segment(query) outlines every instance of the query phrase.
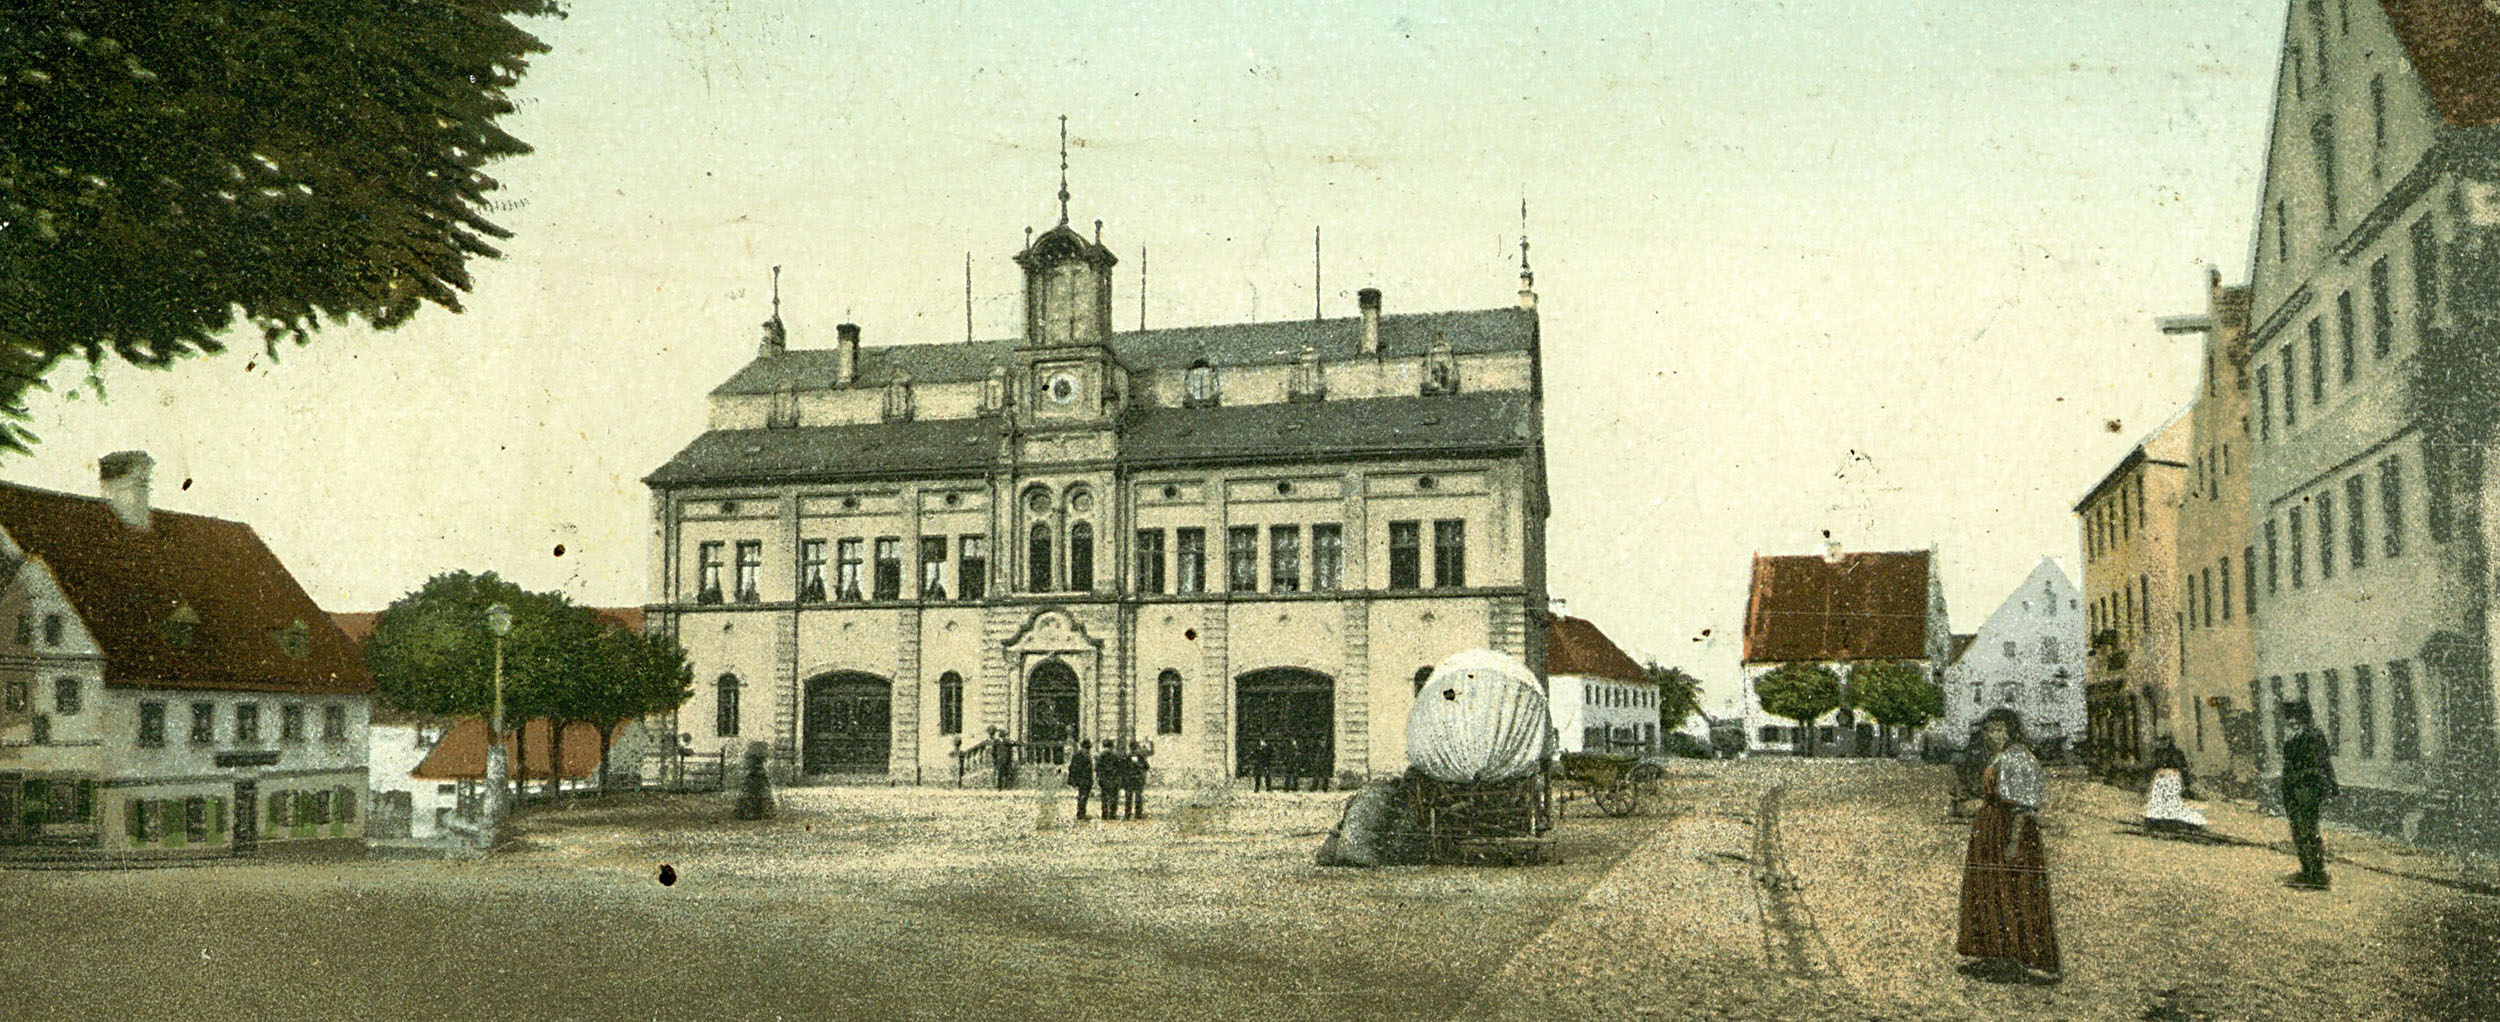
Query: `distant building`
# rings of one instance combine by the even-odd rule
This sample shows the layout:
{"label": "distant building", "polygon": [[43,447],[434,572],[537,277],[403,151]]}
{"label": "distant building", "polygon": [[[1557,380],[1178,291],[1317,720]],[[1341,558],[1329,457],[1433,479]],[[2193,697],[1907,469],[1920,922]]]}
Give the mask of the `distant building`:
{"label": "distant building", "polygon": [[2188,481],[2190,425],[2183,411],[2136,445],[2074,506],[2086,554],[2083,583],[2091,656],[2086,678],[2087,734],[2083,754],[2098,769],[2118,773],[2142,768],[2157,733],[2177,720],[2178,642],[2178,513]]}
{"label": "distant building", "polygon": [[1819,717],[1811,744],[1796,723],[1766,715],[1756,687],[1761,677],[1789,663],[1819,664],[1832,670],[1846,685],[1852,672],[1865,663],[1884,661],[1906,664],[1939,683],[1953,642],[1934,551],[1843,553],[1835,541],[1820,555],[1754,557],[1746,612],[1743,678],[1752,752],[1802,753],[1810,743],[1819,754],[1869,754],[1876,748],[1876,725],[1845,708]]}
{"label": "distant building", "polygon": [[1962,649],[1945,672],[1943,736],[1949,744],[1965,744],[1982,715],[1999,707],[2009,707],[2021,714],[2027,738],[2035,744],[2078,741],[2085,731],[2086,624],[2078,588],[2057,559],[2044,557],[1968,640],[1955,636]]}
{"label": "distant building", "polygon": [[1351,317],[1114,332],[1111,251],[1063,218],[1014,257],[1025,276],[1021,335],[1009,339],[863,346],[857,326],[841,325],[833,348],[790,349],[776,313],[753,360],[712,392],[710,428],[650,475],[653,540],[651,628],[677,638],[695,666],[696,689],[675,727],[701,755],[765,740],[779,778],[953,779],[959,750],[996,727],[1040,758],[1075,740],[1153,740],[1159,779],[1238,777],[1244,748],[1266,739],[1323,747],[1336,773],[1357,778],[1404,768],[1404,724],[1419,677],[1454,651],[1488,646],[1543,670],[1547,498],[1542,449],[1539,317],[1524,277],[1518,307],[1390,315],[1370,288]]}
{"label": "distant building", "polygon": [[2255,701],[2247,686],[2257,677],[2252,624],[2257,606],[2258,551],[2249,530],[2251,370],[2248,343],[2250,290],[2245,286],[2227,287],[2209,270],[2207,310],[2201,314],[2165,318],[2160,324],[2165,333],[2201,335],[2203,347],[2199,388],[2190,406],[2186,482],[2178,511],[2175,616],[2179,658],[2175,740],[2199,780],[2248,790],[2260,775]]}
{"label": "distant building", "polygon": [[2490,60],[2500,49],[2500,11],[2464,0],[2392,0],[2379,4],[2288,4],[2251,272],[2250,345],[2255,387],[2249,485],[2252,541],[2263,573],[2248,697],[2259,709],[2266,771],[2279,770],[2280,701],[2307,698],[2333,750],[2343,794],[2327,811],[2349,822],[2437,841],[2500,828],[2494,790],[2492,557],[2500,508],[2489,465],[2491,386],[2470,373],[2494,343],[2490,325],[2500,313],[2500,95]]}
{"label": "distant building", "polygon": [[367,725],[373,684],[350,644],[247,524],[155,509],[149,505],[151,459],[138,451],[103,457],[101,500],[0,483],[0,622],[15,621],[0,633],[0,841],[110,854],[219,853],[278,843],[361,843],[367,777]]}
{"label": "distant building", "polygon": [[1591,623],[1581,618],[1553,615],[1547,626],[1549,706],[1562,750],[1646,755],[1659,751],[1660,688],[1644,669]]}

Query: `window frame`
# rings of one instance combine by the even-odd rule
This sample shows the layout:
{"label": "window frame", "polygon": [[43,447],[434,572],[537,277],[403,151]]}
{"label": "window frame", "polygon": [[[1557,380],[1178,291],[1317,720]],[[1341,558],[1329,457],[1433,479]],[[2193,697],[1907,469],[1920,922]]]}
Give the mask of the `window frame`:
{"label": "window frame", "polygon": [[1466,520],[1462,518],[1434,519],[1434,589],[1458,589],[1466,587],[1467,557]]}
{"label": "window frame", "polygon": [[1259,565],[1260,557],[1259,530],[1257,525],[1234,525],[1226,528],[1226,593],[1253,593],[1259,590]]}
{"label": "window frame", "polygon": [[1388,589],[1401,591],[1422,589],[1422,537],[1420,520],[1394,520],[1387,523],[1388,564]]}

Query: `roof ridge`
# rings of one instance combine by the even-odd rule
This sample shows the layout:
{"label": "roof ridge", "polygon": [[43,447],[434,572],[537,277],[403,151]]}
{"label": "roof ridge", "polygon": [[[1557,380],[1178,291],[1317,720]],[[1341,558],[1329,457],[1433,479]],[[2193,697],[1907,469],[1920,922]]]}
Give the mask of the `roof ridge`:
{"label": "roof ridge", "polygon": [[[83,494],[0,479],[0,488],[12,489],[44,498],[69,500],[109,506],[110,502],[102,496]],[[239,520],[151,505],[149,512],[151,516],[168,516],[251,528],[250,523]]]}

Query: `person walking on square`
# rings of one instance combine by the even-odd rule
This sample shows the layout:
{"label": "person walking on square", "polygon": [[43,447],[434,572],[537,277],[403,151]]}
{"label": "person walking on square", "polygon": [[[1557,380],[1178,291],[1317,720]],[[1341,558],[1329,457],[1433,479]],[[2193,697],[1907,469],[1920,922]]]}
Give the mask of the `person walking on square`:
{"label": "person walking on square", "polygon": [[1266,792],[1269,788],[1274,750],[1266,739],[1262,738],[1255,742],[1249,752],[1249,765],[1253,778],[1254,792]]}
{"label": "person walking on square", "polygon": [[2147,800],[2143,814],[2143,825],[2150,832],[2175,834],[2196,834],[2205,831],[2206,821],[2203,813],[2185,802],[2193,793],[2188,760],[2176,744],[2174,736],[2166,728],[2159,733],[2151,764],[2153,772],[2147,788]]}
{"label": "person walking on square", "polygon": [[1076,790],[1077,800],[1075,820],[1088,820],[1088,801],[1096,782],[1096,771],[1091,739],[1079,741],[1069,756],[1066,777],[1067,784]]}
{"label": "person walking on square", "polygon": [[1105,739],[1095,762],[1095,773],[1100,796],[1100,818],[1104,820],[1120,820],[1126,773],[1126,758],[1117,739]]}
{"label": "person walking on square", "polygon": [[2285,878],[2286,883],[2297,888],[2321,890],[2330,887],[2319,823],[2323,802],[2340,794],[2326,740],[2313,725],[2310,707],[2306,700],[2281,703],[2280,713],[2288,731],[2281,750],[2281,794],[2295,851],[2300,861],[2300,871]]}
{"label": "person walking on square", "polygon": [[1151,742],[1131,742],[1125,773],[1127,784],[1127,806],[1128,818],[1132,820],[1144,819],[1143,794],[1153,750]]}
{"label": "person walking on square", "polygon": [[2061,968],[2042,840],[2036,817],[2046,797],[2044,772],[2024,741],[2020,716],[2010,708],[1998,707],[1983,718],[1979,731],[1995,755],[1980,777],[1982,805],[1975,815],[1964,868],[1956,952],[1974,960],[1967,968],[1994,971],[1993,963],[2014,963],[2027,970],[2027,978],[2035,982],[2056,982]]}
{"label": "person walking on square", "polygon": [[1310,749],[1305,767],[1309,777],[1309,786],[1307,790],[1318,792],[1329,791],[1331,786],[1332,760],[1329,743],[1325,738],[1310,742]]}

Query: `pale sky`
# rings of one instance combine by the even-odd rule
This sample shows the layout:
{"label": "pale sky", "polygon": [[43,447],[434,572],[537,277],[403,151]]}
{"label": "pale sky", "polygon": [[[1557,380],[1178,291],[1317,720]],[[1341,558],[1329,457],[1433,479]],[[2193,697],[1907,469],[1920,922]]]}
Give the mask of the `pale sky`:
{"label": "pale sky", "polygon": [[971,252],[979,336],[1013,336],[1022,231],[1055,222],[1057,115],[1070,116],[1075,220],[1105,219],[1104,241],[1121,257],[1115,324],[1135,328],[1141,247],[1151,326],[1309,316],[1312,227],[1325,229],[1325,314],[1353,315],[1356,288],[1382,287],[1391,313],[1510,305],[1524,191],[1545,334],[1553,592],[1629,649],[1701,673],[1718,701],[1733,695],[1749,555],[1814,551],[1827,528],[1850,549],[1937,548],[1955,628],[1974,629],[2043,554],[2079,560],[2070,506],[2134,441],[2191,396],[2198,341],[2158,334],[2153,317],[2202,310],[2204,265],[2243,281],[2282,3],[1793,0],[1783,4],[1241,3],[1210,13],[1103,3],[918,4],[865,12],[806,0],[576,2],[570,19],[529,23],[553,48],[529,72],[511,128],[539,151],[495,167],[515,236],[456,316],[431,307],[397,332],[335,327],[273,364],[247,336],[229,354],[160,373],[108,366],[103,402],[69,365],[37,399],[38,453],[0,463],[7,479],[90,494],[98,454],[137,447],[157,457],[159,506],[250,521],[327,609],[376,610],[438,570],[490,570],[600,606],[648,599],[647,474],[702,430],[706,393],[753,355],[769,266],[780,263],[793,346],[830,346],[836,322],[860,322],[870,344],[963,339],[963,256]]}

